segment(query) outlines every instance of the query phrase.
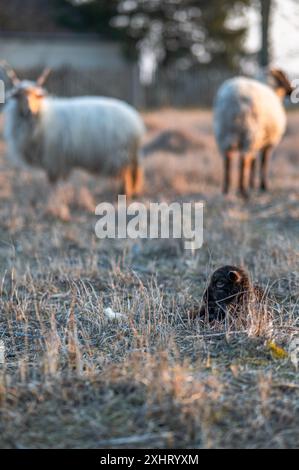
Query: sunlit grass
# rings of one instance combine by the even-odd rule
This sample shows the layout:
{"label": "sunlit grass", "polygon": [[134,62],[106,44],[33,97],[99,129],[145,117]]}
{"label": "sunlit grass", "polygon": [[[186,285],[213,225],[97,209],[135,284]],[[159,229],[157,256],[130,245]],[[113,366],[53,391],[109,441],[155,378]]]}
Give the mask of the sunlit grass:
{"label": "sunlit grass", "polygon": [[[224,200],[220,193],[221,163],[212,135],[211,114],[207,112],[165,110],[145,115],[149,130],[146,140],[154,138],[161,130],[176,129],[190,142],[182,154],[172,154],[164,148],[145,158],[146,186],[142,200],[205,200],[203,248],[194,254],[184,250],[181,242],[173,240],[136,240],[98,241],[94,234],[95,217],[91,211],[92,205],[106,200],[114,201],[115,183],[77,173],[67,185],[53,194],[41,172],[12,169],[1,159],[0,252],[1,269],[0,290],[0,339],[4,341],[6,350],[5,364],[0,365],[0,447],[172,447],[297,447],[299,423],[299,386],[298,373],[288,353],[291,341],[299,336],[298,306],[299,280],[298,266],[299,204],[298,190],[299,168],[294,152],[298,147],[299,116],[294,112],[290,117],[290,130],[273,160],[270,193],[266,196],[255,193],[247,204],[233,194]],[[228,263],[245,265],[254,279],[272,295],[266,306],[252,305],[248,318],[228,318],[225,324],[207,325],[189,320],[188,311],[198,307],[209,275],[214,268]],[[108,321],[103,313],[107,306],[127,316],[123,322]],[[65,204],[66,218],[57,212]]]}

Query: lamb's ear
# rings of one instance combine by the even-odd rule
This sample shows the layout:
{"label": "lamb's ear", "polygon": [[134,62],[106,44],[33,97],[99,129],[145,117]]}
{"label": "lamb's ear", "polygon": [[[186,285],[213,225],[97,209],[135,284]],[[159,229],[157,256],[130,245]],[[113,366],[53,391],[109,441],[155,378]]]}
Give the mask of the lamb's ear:
{"label": "lamb's ear", "polygon": [[229,271],[228,276],[231,281],[235,282],[239,282],[241,278],[241,276],[239,272],[237,271],[231,270],[233,271]]}
{"label": "lamb's ear", "polygon": [[36,84],[39,86],[43,86],[46,81],[48,77],[51,72],[51,68],[45,68],[42,73],[38,78],[36,81]]}

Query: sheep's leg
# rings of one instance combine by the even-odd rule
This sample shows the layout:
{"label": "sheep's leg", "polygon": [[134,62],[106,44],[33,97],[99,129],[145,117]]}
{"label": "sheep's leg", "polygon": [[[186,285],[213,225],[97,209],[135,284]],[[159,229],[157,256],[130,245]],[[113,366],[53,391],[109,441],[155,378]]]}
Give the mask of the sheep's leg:
{"label": "sheep's leg", "polygon": [[267,146],[262,150],[261,157],[261,178],[260,189],[263,191],[267,191],[268,187],[268,170],[270,158],[271,156],[272,148],[271,146]]}
{"label": "sheep's leg", "polygon": [[256,158],[252,158],[251,162],[250,173],[250,188],[253,189],[255,188],[255,182]]}
{"label": "sheep's leg", "polygon": [[249,195],[248,190],[249,175],[251,164],[252,159],[252,155],[250,154],[242,154],[240,157],[240,170],[239,185],[239,189],[241,194],[244,198],[248,198]]}
{"label": "sheep's leg", "polygon": [[131,167],[128,166],[128,167],[124,169],[122,176],[123,182],[123,192],[127,197],[129,200],[132,196],[134,191],[134,187],[133,176]]}
{"label": "sheep's leg", "polygon": [[133,191],[134,195],[140,195],[142,191],[143,187],[144,179],[144,175],[143,168],[139,165],[132,169],[133,188]]}
{"label": "sheep's leg", "polygon": [[226,194],[229,192],[231,184],[231,167],[232,155],[230,152],[226,152],[224,156],[224,180],[223,193]]}
{"label": "sheep's leg", "polygon": [[72,188],[66,186],[66,184],[57,179],[56,180],[52,179],[52,181],[50,193],[45,210],[46,214],[64,221],[70,221],[71,217],[69,205],[73,196]]}
{"label": "sheep's leg", "polygon": [[143,186],[143,170],[140,165],[139,162],[139,147],[140,143],[139,141],[135,141],[132,146],[129,156],[130,163],[130,167],[132,182],[132,195],[138,195],[141,193]]}

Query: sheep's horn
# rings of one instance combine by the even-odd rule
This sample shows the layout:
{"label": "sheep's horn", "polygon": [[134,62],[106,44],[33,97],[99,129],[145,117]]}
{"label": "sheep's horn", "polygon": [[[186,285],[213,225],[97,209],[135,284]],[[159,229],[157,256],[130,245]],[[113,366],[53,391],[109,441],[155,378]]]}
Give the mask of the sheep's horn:
{"label": "sheep's horn", "polygon": [[51,72],[51,68],[45,68],[42,73],[38,78],[36,81],[36,82],[38,86],[42,86],[44,84],[48,77]]}
{"label": "sheep's horn", "polygon": [[20,83],[20,79],[18,78],[16,73],[8,63],[4,60],[2,60],[1,62],[0,60],[0,65],[5,71],[7,75],[10,79],[15,87],[17,85]]}
{"label": "sheep's horn", "polygon": [[271,74],[281,86],[283,86],[288,94],[290,94],[293,90],[293,88],[287,76],[282,70],[274,68],[271,68],[270,71]]}

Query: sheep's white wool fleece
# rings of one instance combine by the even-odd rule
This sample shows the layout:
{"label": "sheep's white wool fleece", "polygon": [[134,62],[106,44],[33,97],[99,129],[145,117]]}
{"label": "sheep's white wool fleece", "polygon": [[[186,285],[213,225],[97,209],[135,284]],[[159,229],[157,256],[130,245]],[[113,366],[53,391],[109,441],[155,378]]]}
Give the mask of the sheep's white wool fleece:
{"label": "sheep's white wool fleece", "polygon": [[37,117],[30,121],[26,117],[20,118],[18,114],[17,103],[15,99],[11,99],[6,106],[5,112],[6,130],[5,134],[11,156],[18,156],[30,164],[44,168],[52,178],[67,176],[71,169],[75,167],[80,167],[96,173],[100,172],[105,175],[114,175],[129,163],[131,157],[136,155],[144,130],[144,126],[140,116],[131,106],[117,99],[96,97],[60,98],[45,97],[42,102],[40,111]]}
{"label": "sheep's white wool fleece", "polygon": [[231,149],[246,152],[255,152],[268,145],[274,145],[278,144],[286,128],[286,115],[281,100],[270,87],[253,79],[242,77],[237,77],[232,79],[225,81],[220,88],[217,94],[214,107],[214,126],[216,138],[220,149],[223,153]]}

